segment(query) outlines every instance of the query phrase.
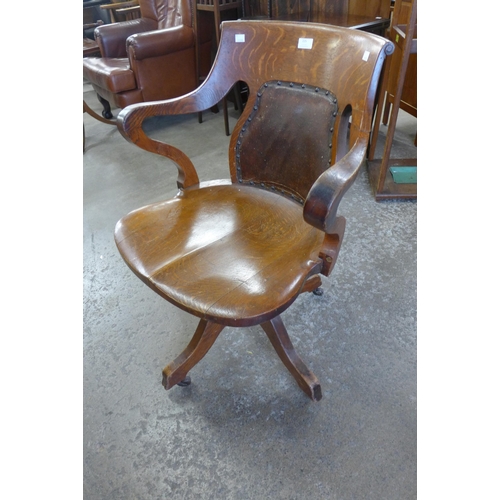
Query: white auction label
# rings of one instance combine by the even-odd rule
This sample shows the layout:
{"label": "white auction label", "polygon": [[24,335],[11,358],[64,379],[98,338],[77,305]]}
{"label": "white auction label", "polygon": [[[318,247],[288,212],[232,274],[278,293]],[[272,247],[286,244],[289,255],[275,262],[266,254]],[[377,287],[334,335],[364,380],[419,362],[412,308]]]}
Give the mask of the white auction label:
{"label": "white auction label", "polygon": [[299,38],[298,44],[298,48],[301,49],[312,49],[313,43],[313,39],[311,38]]}

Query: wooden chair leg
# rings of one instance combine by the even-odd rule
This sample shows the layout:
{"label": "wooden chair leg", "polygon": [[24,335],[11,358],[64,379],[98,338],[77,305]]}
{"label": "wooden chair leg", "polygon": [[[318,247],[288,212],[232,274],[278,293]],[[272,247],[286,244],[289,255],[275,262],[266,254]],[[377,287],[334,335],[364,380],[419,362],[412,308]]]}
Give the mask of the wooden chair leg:
{"label": "wooden chair leg", "polygon": [[322,281],[320,276],[316,274],[307,279],[303,286],[303,287],[300,293],[311,292],[312,292],[316,295],[322,295],[322,289],[320,288],[322,284]]}
{"label": "wooden chair leg", "polygon": [[[210,108],[212,113],[216,114],[219,113],[219,109],[217,104],[216,104]],[[198,112],[198,122],[201,124],[203,121],[203,117],[202,112]]]}
{"label": "wooden chair leg", "polygon": [[387,125],[392,105],[389,94],[387,92],[386,98],[385,105],[384,103],[382,122],[385,125]]}
{"label": "wooden chair leg", "polygon": [[190,342],[184,351],[172,362],[167,365],[163,371],[163,379],[162,384],[167,390],[175,385],[180,384],[185,380],[188,373],[207,353],[225,326],[216,323],[204,320],[200,320],[199,324]]}
{"label": "wooden chair leg", "polygon": [[243,103],[241,95],[242,91],[242,86],[238,81],[233,88],[234,97],[235,101],[234,106],[235,110],[238,110],[240,115],[243,111]]}
{"label": "wooden chair leg", "polygon": [[223,105],[224,123],[226,137],[230,135],[229,126],[228,114],[227,101],[225,97],[223,100]]}
{"label": "wooden chair leg", "polygon": [[279,315],[271,320],[263,323],[261,325],[268,337],[280,358],[297,382],[303,391],[314,401],[319,401],[322,397],[321,387],[318,379],[307,367],[298,355],[295,350],[280,316]]}

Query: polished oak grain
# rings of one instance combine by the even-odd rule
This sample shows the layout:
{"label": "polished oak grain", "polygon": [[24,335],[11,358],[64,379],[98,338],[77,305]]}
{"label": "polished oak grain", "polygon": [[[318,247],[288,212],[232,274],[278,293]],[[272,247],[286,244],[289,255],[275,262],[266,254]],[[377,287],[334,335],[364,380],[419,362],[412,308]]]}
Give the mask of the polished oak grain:
{"label": "polished oak grain", "polygon": [[262,323],[286,309],[299,293],[305,281],[310,275],[321,271],[324,262],[318,257],[325,234],[304,222],[301,206],[288,198],[255,187],[225,184],[181,191],[175,198],[131,213],[119,222],[116,229],[116,241],[121,254],[127,263],[142,280],[166,299],[190,313],[204,319],[232,326],[248,326]]}

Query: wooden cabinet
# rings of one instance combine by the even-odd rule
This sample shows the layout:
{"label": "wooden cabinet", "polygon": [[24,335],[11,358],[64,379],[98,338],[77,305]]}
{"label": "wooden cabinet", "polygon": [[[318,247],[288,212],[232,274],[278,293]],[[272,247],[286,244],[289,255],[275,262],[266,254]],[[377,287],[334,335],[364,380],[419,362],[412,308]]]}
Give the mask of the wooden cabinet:
{"label": "wooden cabinet", "polygon": [[249,16],[256,17],[260,16],[271,18],[279,18],[285,16],[292,16],[297,18],[309,16],[311,20],[323,16],[345,16],[343,15],[378,17],[385,19],[390,18],[390,10],[391,0],[246,0],[245,5],[245,14]]}
{"label": "wooden cabinet", "polygon": [[[370,179],[376,200],[396,198],[415,199],[417,195],[416,170],[417,158],[395,158],[391,153],[398,114],[401,109],[416,117],[417,111],[417,0],[396,0],[389,37],[395,46],[394,54],[386,61],[384,69],[373,125],[372,136],[368,156],[368,167]],[[382,158],[376,160],[374,156],[381,120],[384,125],[388,125]],[[395,166],[400,170],[414,171],[412,182],[397,182],[394,172]]]}

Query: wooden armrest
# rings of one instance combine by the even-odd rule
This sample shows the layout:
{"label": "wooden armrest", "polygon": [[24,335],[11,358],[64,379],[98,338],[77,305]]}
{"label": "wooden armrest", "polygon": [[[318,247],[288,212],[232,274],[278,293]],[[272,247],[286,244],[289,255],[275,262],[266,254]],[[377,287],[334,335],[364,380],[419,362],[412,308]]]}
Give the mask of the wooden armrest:
{"label": "wooden armrest", "polygon": [[94,23],[83,24],[83,30],[99,27],[105,23],[101,20],[99,20]]}
{"label": "wooden armrest", "polygon": [[157,116],[180,115],[200,112],[209,109],[220,101],[231,89],[236,82],[216,77],[210,77],[211,73],[207,79],[196,89],[190,93],[179,97],[161,101],[134,104],[127,107],[120,112],[117,118],[118,129],[125,139],[148,151],[168,158],[176,164],[178,171],[177,185],[181,190],[200,183],[195,167],[187,155],[178,149],[166,143],[152,139],[146,135],[142,127],[144,120],[148,118]]}
{"label": "wooden armrest", "polygon": [[118,10],[116,9],[121,9],[127,7],[131,7],[135,6],[139,7],[138,1],[136,0],[131,0],[129,1],[121,2],[117,3],[102,5],[99,6],[99,8],[108,10],[113,9]]}
{"label": "wooden armrest", "polygon": [[144,120],[150,117],[183,114],[180,108],[179,97],[171,100],[148,103],[141,103],[128,106],[120,112],[117,118],[118,129],[125,139],[148,151],[168,158],[176,164],[178,171],[177,186],[182,189],[199,184],[199,178],[195,168],[188,156],[180,150],[166,143],[152,139],[146,135],[142,127]]}
{"label": "wooden armrest", "polygon": [[304,220],[313,226],[329,234],[333,233],[336,220],[338,207],[343,196],[354,181],[365,157],[367,145],[367,139],[363,138],[358,140],[348,153],[339,161],[325,171],[316,181],[311,188],[306,199],[304,206]]}
{"label": "wooden armrest", "polygon": [[121,13],[125,14],[131,12],[140,11],[140,6],[138,5],[131,5],[133,6],[118,9],[117,8],[116,13]]}

